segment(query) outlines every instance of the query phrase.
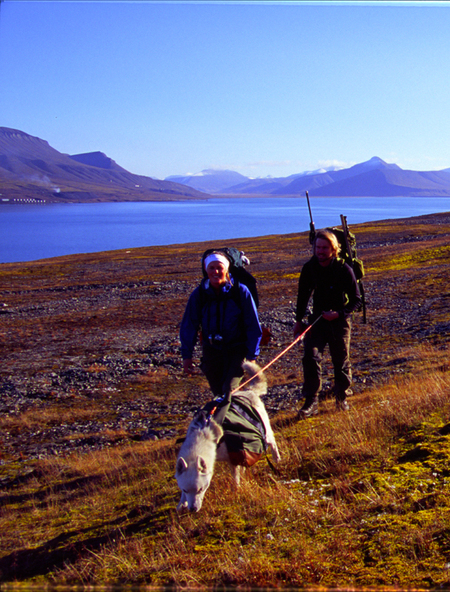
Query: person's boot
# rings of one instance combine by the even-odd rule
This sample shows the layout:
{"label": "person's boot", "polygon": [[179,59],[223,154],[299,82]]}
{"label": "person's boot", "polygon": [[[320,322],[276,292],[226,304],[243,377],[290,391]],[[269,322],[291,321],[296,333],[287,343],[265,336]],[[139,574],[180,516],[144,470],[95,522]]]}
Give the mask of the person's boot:
{"label": "person's boot", "polygon": [[353,394],[352,388],[347,388],[345,391],[335,390],[335,394],[336,408],[337,411],[348,411],[349,409],[348,397]]}
{"label": "person's boot", "polygon": [[344,399],[345,400],[340,400],[336,399],[336,410],[341,411],[347,411],[349,410],[349,406],[348,402]]}
{"label": "person's boot", "polygon": [[305,402],[303,406],[300,410],[298,414],[299,419],[306,419],[313,416],[318,415],[319,411],[318,402],[318,397],[316,396],[312,398],[306,398]]}

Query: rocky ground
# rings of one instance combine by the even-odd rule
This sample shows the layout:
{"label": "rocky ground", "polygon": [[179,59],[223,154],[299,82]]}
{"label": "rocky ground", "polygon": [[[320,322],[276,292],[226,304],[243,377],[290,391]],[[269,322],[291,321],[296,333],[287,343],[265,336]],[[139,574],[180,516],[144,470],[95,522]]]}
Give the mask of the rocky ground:
{"label": "rocky ground", "polygon": [[[206,382],[200,373],[190,378],[183,375],[179,351],[178,328],[188,296],[200,279],[200,256],[209,245],[193,244],[63,257],[29,263],[0,265],[0,419],[1,463],[87,451],[134,440],[169,438],[182,436],[194,410],[210,398]],[[424,217],[364,224],[353,227],[366,271],[367,324],[363,324],[361,314],[355,315],[352,350],[355,396],[398,375],[423,370],[421,352],[425,347],[441,353],[445,365],[450,331],[450,285],[449,274],[450,213]],[[220,242],[242,248],[251,259],[250,269],[258,279],[261,322],[271,331],[272,339],[262,350],[259,363],[265,365],[291,343],[298,273],[310,254],[307,233]],[[269,391],[264,400],[271,416],[290,413],[296,408],[301,378],[301,348],[294,347],[268,369]],[[331,367],[326,359],[323,397],[329,393],[332,384]]]}

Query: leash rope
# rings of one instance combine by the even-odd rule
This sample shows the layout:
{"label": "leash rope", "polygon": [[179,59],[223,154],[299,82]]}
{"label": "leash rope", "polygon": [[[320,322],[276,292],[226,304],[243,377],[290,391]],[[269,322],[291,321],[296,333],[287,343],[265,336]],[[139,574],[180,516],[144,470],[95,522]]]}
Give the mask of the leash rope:
{"label": "leash rope", "polygon": [[[234,389],[229,395],[230,397],[252,381],[256,377],[260,375],[272,365],[293,347],[303,339],[306,334],[321,318],[320,316],[310,325],[287,347],[282,351],[271,361],[258,371],[257,373]],[[224,397],[219,398],[215,400],[218,404],[210,410],[208,419],[211,419],[218,408],[220,403],[223,403]]]}
{"label": "leash rope", "polygon": [[301,341],[306,334],[322,317],[320,316],[310,325],[287,347],[281,352],[271,361],[262,368],[254,375],[236,388],[230,393],[230,396],[234,394],[248,384],[257,376],[261,374],[266,370],[272,365],[286,353],[299,342]]}

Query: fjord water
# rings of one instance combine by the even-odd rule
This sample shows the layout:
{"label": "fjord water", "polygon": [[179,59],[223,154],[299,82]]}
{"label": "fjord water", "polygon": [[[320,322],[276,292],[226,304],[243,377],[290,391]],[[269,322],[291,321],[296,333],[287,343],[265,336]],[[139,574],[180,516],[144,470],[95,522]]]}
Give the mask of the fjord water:
{"label": "fjord water", "polygon": [[[0,205],[0,263],[29,261],[70,254],[97,252],[138,247],[174,244],[292,233],[308,231],[310,221],[306,197],[296,198],[215,198],[203,201],[165,202],[134,202],[79,204],[23,205]],[[311,198],[311,206],[316,228],[340,224],[340,214],[345,214],[349,225],[377,220],[405,218],[427,214],[450,211],[450,197],[371,198]]]}

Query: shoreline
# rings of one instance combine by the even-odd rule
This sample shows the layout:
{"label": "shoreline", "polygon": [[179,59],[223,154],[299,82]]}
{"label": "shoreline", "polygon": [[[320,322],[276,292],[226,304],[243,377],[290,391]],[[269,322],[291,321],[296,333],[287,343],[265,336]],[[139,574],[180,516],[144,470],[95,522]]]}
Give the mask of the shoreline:
{"label": "shoreline", "polygon": [[[125,247],[121,247],[110,249],[105,249],[89,251],[82,251],[71,253],[46,256],[35,259],[26,259],[18,261],[0,261],[0,267],[6,265],[42,262],[67,257],[73,257],[109,253],[132,251],[136,249],[188,247],[191,245],[202,245],[211,244],[211,242],[225,242],[242,243],[244,240],[247,244],[250,240],[258,241],[266,239],[267,240],[278,237],[299,235],[308,231],[306,230],[284,233],[273,233],[251,236],[245,236],[212,240],[200,240],[184,242],[178,242],[159,244]],[[411,219],[422,218],[437,216],[445,216],[450,214],[450,208],[448,211],[436,212],[415,216],[396,218],[385,218],[378,220],[369,220],[364,222],[354,223],[349,223],[350,230],[357,229],[362,226],[370,224],[389,222],[406,222]],[[340,224],[335,224],[335,226],[340,226]]]}

